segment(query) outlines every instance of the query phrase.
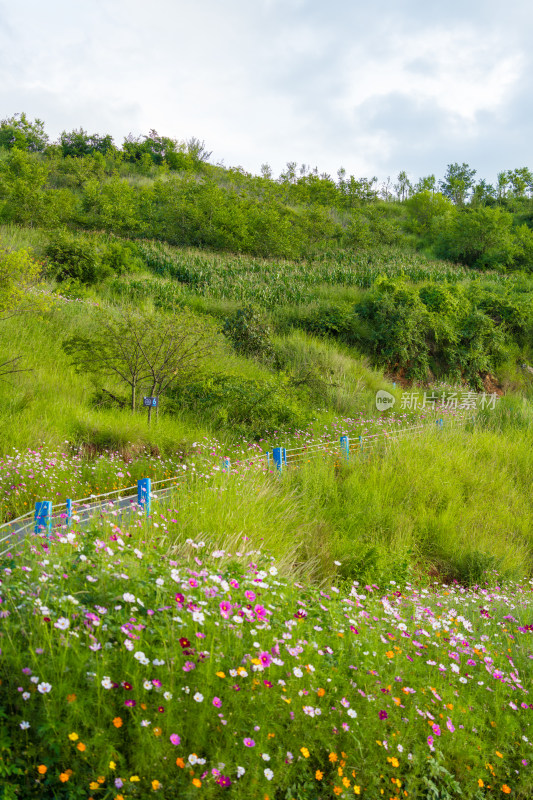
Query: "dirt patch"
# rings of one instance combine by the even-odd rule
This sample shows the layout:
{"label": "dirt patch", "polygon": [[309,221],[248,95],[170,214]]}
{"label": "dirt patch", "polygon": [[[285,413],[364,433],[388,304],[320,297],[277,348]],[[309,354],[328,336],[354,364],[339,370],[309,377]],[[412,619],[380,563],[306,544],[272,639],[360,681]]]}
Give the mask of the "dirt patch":
{"label": "dirt patch", "polygon": [[502,387],[499,381],[492,375],[488,372],[482,379],[484,390],[487,394],[495,394],[500,397],[504,394]]}

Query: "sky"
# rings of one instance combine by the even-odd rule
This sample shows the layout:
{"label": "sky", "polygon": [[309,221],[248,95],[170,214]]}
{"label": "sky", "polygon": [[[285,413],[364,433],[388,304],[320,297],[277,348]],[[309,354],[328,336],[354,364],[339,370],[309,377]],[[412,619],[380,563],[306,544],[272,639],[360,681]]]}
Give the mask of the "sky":
{"label": "sky", "polygon": [[195,137],[204,141],[213,161],[259,174],[262,164],[269,163],[276,177],[291,160],[335,176],[339,167],[356,176],[395,181],[402,169],[414,180],[430,173],[442,178],[449,162],[466,162],[492,183],[500,170],[533,165],[532,59],[533,4],[527,0],[384,0],[372,5],[366,0],[108,0],[81,3],[70,0],[0,0],[0,120],[23,111],[31,118],[43,119],[52,141],[63,131],[82,127],[89,133],[112,134],[118,146],[127,134],[142,135],[152,130],[180,141]]}

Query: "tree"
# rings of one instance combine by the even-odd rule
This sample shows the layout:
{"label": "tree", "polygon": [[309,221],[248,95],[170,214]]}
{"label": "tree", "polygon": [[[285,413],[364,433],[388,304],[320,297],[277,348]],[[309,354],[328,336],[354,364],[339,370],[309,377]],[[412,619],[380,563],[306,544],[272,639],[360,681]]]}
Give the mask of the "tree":
{"label": "tree", "polygon": [[41,119],[36,119],[32,122],[27,118],[26,114],[23,112],[12,117],[0,121],[0,148],[12,149],[16,147],[20,150],[25,150],[29,152],[43,152],[48,144],[48,136],[44,130],[44,123]]}
{"label": "tree", "polygon": [[419,179],[413,188],[414,193],[419,193],[427,191],[434,193],[436,190],[436,180],[435,175],[431,174],[432,175],[425,176]]}
{"label": "tree", "polygon": [[397,182],[394,186],[398,199],[403,202],[412,192],[412,185],[405,171],[401,171],[397,177]]}
{"label": "tree", "polygon": [[[91,374],[99,378],[111,377],[128,386],[130,391],[131,411],[135,412],[137,392],[141,385],[146,385],[151,396],[160,395],[177,381],[188,378],[197,370],[200,363],[213,349],[213,337],[210,328],[200,319],[187,312],[177,312],[171,315],[157,316],[151,313],[130,310],[119,314],[101,311],[92,331],[88,334],[72,336],[63,342],[63,349],[71,358],[78,372]],[[147,416],[150,420],[151,412],[150,408]]]}
{"label": "tree", "polygon": [[0,204],[0,215],[9,221],[32,225],[44,221],[46,204],[46,196],[44,190],[48,177],[49,169],[35,154],[14,148],[4,160],[0,161],[0,201],[4,200],[3,208]]}
{"label": "tree", "polygon": [[454,204],[460,206],[464,205],[469,192],[473,185],[476,170],[470,168],[468,164],[464,163],[461,165],[454,163],[448,165],[444,178],[439,183],[442,193],[454,202]]}
{"label": "tree", "polygon": [[108,134],[104,136],[97,134],[90,135],[81,127],[70,132],[62,131],[59,142],[62,151],[63,157],[69,156],[78,158],[98,152],[105,156],[111,150],[115,149],[112,136]]}

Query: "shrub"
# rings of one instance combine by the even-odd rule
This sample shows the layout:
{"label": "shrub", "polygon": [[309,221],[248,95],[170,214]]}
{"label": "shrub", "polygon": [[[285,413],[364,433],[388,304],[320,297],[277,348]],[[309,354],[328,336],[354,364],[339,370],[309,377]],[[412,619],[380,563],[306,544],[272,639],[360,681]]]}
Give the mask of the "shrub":
{"label": "shrub", "polygon": [[232,316],[226,318],[222,331],[225,336],[230,340],[235,350],[242,355],[256,357],[268,357],[272,355],[271,328],[254,305],[249,304],[237,310]]}
{"label": "shrub", "polygon": [[45,253],[49,260],[52,271],[57,280],[62,281],[70,279],[86,284],[92,284],[109,274],[111,270],[102,265],[98,251],[94,243],[88,240],[73,236],[67,232],[58,232],[53,237],[45,249]]}

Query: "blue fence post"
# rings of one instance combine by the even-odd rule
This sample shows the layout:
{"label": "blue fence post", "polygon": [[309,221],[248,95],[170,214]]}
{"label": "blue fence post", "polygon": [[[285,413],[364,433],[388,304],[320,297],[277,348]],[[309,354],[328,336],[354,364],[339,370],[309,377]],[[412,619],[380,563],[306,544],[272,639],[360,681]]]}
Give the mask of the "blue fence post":
{"label": "blue fence post", "polygon": [[286,448],[282,448],[283,452],[283,462],[286,467],[287,465],[287,463]]}
{"label": "blue fence post", "polygon": [[51,529],[52,507],[52,502],[50,501],[35,502],[35,509],[34,522],[35,520],[34,533],[39,534],[45,527],[49,536]]}
{"label": "blue fence post", "polygon": [[279,447],[275,447],[277,448],[273,448],[273,458],[274,464],[278,471],[281,472],[283,465],[283,448]]}
{"label": "blue fence post", "polygon": [[266,452],[267,462],[267,469],[270,470],[270,452],[268,451]]}
{"label": "blue fence post", "polygon": [[359,438],[359,444],[360,456],[362,459],[363,455],[363,440],[362,435],[359,435],[358,440]]}
{"label": "blue fence post", "polygon": [[340,445],[342,450],[344,450],[344,454],[347,461],[349,460],[349,437],[346,435],[344,435],[340,437]]}
{"label": "blue fence post", "polygon": [[436,420],[436,424],[438,428],[443,428],[443,419],[441,418]]}
{"label": "blue fence post", "polygon": [[229,473],[231,468],[231,463],[229,457],[225,457],[223,461],[223,471]]}
{"label": "blue fence post", "polygon": [[72,519],[72,500],[67,498],[66,503],[66,526],[69,527],[71,523]]}
{"label": "blue fence post", "polygon": [[150,478],[138,479],[138,505],[145,508],[147,517],[150,515],[150,504],[151,486],[151,482]]}

